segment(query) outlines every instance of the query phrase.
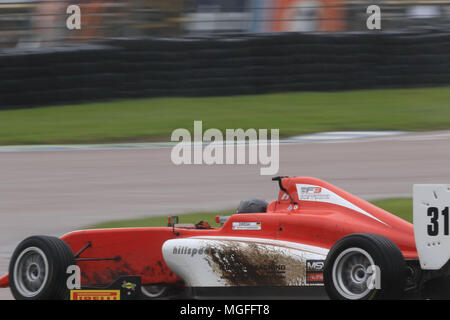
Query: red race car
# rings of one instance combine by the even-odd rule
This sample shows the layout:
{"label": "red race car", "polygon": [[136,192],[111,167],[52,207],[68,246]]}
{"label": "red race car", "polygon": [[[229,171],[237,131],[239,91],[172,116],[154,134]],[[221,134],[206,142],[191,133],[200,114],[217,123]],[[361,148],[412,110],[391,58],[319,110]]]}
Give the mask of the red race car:
{"label": "red race car", "polygon": [[[256,199],[242,201],[236,213],[227,217],[216,217],[223,225],[219,228],[212,228],[206,223],[178,225],[176,216],[169,218],[169,227],[105,229],[74,231],[59,238],[44,236],[32,236],[21,242],[12,255],[8,274],[0,279],[0,287],[10,286],[15,299],[65,299],[69,297],[70,270],[80,270],[80,289],[104,290],[118,281],[144,298],[185,297],[195,298],[208,297],[281,297],[349,299],[396,299],[404,297],[429,297],[435,293],[446,298],[450,288],[446,283],[450,259],[449,221],[450,185],[416,185],[414,191],[414,226],[400,218],[330,184],[318,179],[306,177],[276,177],[280,188],[278,199],[270,203]],[[131,283],[127,277],[132,277],[136,283]]]}

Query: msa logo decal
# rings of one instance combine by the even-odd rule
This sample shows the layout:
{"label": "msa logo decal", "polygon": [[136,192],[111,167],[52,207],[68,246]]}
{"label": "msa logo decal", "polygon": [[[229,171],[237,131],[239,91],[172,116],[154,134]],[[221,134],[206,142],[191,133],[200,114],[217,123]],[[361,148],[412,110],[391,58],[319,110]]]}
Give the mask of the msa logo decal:
{"label": "msa logo decal", "polygon": [[306,271],[321,272],[323,271],[324,265],[324,261],[322,260],[307,260],[306,265]]}
{"label": "msa logo decal", "polygon": [[120,290],[71,290],[70,293],[70,300],[120,300]]}
{"label": "msa logo decal", "polygon": [[306,263],[306,283],[311,284],[319,284],[323,283],[323,277],[324,261],[322,260],[307,260]]}
{"label": "msa logo decal", "polygon": [[261,222],[233,222],[232,225],[232,230],[261,230]]}

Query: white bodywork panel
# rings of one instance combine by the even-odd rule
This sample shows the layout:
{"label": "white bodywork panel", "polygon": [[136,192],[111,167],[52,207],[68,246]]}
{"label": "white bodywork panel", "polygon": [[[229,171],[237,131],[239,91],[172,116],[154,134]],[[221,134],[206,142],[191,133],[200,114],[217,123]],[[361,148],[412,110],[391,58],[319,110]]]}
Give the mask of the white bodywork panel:
{"label": "white bodywork panel", "polygon": [[193,238],[172,239],[165,242],[162,248],[163,256],[168,267],[186,282],[186,286],[197,287],[255,286],[298,286],[321,285],[323,277],[322,270],[328,250],[322,248],[290,242],[266,239],[239,237],[195,237]]}
{"label": "white bodywork panel", "polygon": [[431,270],[436,270],[443,267],[450,257],[450,224],[449,226],[450,216],[449,210],[450,204],[450,184],[437,184],[433,185],[419,184],[415,184],[413,190],[413,213],[415,241],[422,269]]}
{"label": "white bodywork panel", "polygon": [[307,184],[296,184],[299,201],[308,201],[321,202],[333,204],[340,206],[345,207],[368,217],[381,223],[386,224],[386,223],[380,220],[369,213],[362,209],[328,189],[320,186]]}

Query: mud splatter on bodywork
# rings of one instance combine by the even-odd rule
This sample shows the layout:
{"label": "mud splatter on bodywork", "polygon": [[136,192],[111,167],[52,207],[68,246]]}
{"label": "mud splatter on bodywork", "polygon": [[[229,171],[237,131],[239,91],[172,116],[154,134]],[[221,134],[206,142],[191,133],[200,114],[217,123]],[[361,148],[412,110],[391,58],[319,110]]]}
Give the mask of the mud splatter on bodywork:
{"label": "mud splatter on bodywork", "polygon": [[170,278],[174,278],[174,275],[172,271],[159,260],[152,265],[145,266],[142,270],[135,269],[123,260],[121,263],[113,262],[109,262],[108,264],[104,264],[101,268],[98,268],[99,272],[95,271],[88,274],[83,272],[82,273],[82,283],[85,285],[96,285],[107,284],[111,283],[117,279],[121,276],[130,275],[138,275],[142,277],[144,281],[148,278],[152,278],[157,277],[166,276]]}
{"label": "mud splatter on bodywork", "polygon": [[284,251],[274,246],[260,245],[252,243],[248,244],[228,242],[223,242],[208,246],[205,257],[211,269],[231,286],[300,286],[306,284],[305,273],[306,275],[305,259],[299,255],[289,255]]}

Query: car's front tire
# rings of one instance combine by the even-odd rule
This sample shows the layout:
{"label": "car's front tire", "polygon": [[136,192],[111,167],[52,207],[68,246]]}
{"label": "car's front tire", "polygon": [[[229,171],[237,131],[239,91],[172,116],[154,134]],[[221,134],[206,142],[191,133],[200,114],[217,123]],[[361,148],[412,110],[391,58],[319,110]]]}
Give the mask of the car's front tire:
{"label": "car's front tire", "polygon": [[59,238],[46,236],[31,236],[21,242],[15,250],[11,259],[9,270],[9,277],[11,290],[14,297],[19,300],[36,300],[67,299],[69,296],[69,291],[66,284],[67,276],[66,272],[68,267],[74,263],[74,255],[69,245]]}
{"label": "car's front tire", "polygon": [[405,263],[404,258],[400,250],[394,242],[382,236],[374,234],[352,234],[341,239],[332,247],[327,256],[324,269],[324,282],[327,293],[331,299],[348,300],[396,299],[402,298],[405,284]]}

